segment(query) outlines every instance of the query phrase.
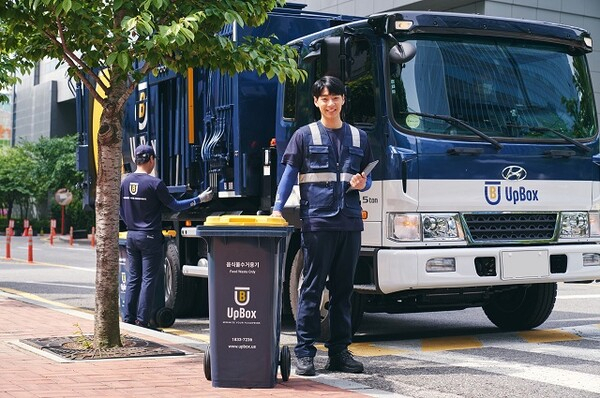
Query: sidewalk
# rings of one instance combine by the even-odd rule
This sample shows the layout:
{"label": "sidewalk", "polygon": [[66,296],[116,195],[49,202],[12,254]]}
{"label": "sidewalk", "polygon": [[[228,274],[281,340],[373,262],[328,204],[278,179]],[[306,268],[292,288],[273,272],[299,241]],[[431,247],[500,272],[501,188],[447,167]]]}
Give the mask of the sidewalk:
{"label": "sidewalk", "polygon": [[[0,397],[168,397],[261,397],[265,396],[282,397],[344,397],[361,396],[339,380],[321,375],[316,378],[301,378],[292,373],[288,382],[282,382],[279,375],[276,387],[267,389],[244,389],[214,388],[204,377],[202,352],[197,341],[128,325],[120,324],[122,332],[187,352],[185,356],[77,361],[58,361],[56,356],[46,354],[41,350],[28,348],[18,341],[22,339],[67,336],[77,334],[78,326],[86,334],[93,334],[93,319],[91,315],[78,311],[33,303],[23,298],[0,291]],[[343,388],[332,387],[339,383]]]}

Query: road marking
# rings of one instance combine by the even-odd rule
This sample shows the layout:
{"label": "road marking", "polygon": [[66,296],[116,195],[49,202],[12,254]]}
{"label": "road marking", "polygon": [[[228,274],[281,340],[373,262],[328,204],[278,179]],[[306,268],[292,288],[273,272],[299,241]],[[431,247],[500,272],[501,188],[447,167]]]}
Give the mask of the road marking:
{"label": "road marking", "polygon": [[[596,349],[584,348],[568,345],[570,346],[550,344],[528,344],[509,342],[503,343],[501,342],[497,344],[486,344],[486,347],[529,353],[533,353],[546,355],[550,355],[563,358],[576,359],[583,361],[587,361],[600,363],[600,357]],[[592,340],[587,338],[586,338],[586,340]]]}
{"label": "road marking", "polygon": [[441,364],[453,367],[461,367],[475,370],[479,372],[484,372],[502,375],[559,386],[596,393],[600,392],[600,376],[593,374],[549,367],[545,366],[535,365],[490,359],[486,359],[481,357],[460,353],[452,351],[434,353],[426,352],[413,352],[402,356],[409,359],[417,359],[434,363]]}
{"label": "road marking", "polygon": [[530,343],[546,343],[553,342],[574,341],[583,339],[579,335],[558,329],[549,329],[543,330],[533,330],[523,331],[516,333],[523,339]]}
{"label": "road marking", "polygon": [[351,350],[355,355],[363,357],[372,357],[393,355],[397,355],[404,352],[407,352],[407,350],[401,349],[394,349],[388,348],[371,343],[359,342],[361,343],[353,343],[350,347]]}
{"label": "road marking", "polygon": [[450,337],[428,338],[422,340],[422,351],[438,351],[457,350],[466,349],[481,348],[483,345],[480,340],[472,336],[454,336]]}
{"label": "road marking", "polygon": [[85,289],[95,290],[95,286],[78,285],[72,284],[54,283],[44,282],[28,281],[23,282],[28,284],[45,285],[52,286],[69,287]]}
{"label": "road marking", "polygon": [[164,328],[163,331],[164,332],[175,335],[201,341],[205,343],[209,343],[210,341],[210,335],[204,334],[195,333],[177,329],[171,328]]}
{"label": "road marking", "polygon": [[72,266],[61,264],[42,262],[36,262],[30,263],[26,260],[14,259],[4,259],[0,260],[0,264],[11,264],[9,265],[21,264],[29,266],[47,266],[61,268],[77,270],[88,272],[92,272],[95,273],[96,271],[95,267],[93,268],[87,268]]}

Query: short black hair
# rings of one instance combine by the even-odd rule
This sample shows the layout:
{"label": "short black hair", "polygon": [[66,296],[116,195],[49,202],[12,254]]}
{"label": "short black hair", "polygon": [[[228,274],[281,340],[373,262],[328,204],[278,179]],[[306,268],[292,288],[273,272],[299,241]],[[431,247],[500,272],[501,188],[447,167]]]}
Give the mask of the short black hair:
{"label": "short black hair", "polygon": [[325,88],[327,88],[330,95],[345,95],[346,92],[344,83],[338,78],[333,76],[324,76],[319,79],[315,81],[312,87],[312,93],[313,97],[319,97]]}

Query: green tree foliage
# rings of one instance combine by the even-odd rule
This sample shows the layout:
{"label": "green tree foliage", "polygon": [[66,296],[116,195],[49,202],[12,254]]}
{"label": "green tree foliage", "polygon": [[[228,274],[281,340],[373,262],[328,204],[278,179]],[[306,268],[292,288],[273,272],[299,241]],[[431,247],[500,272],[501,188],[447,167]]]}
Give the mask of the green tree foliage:
{"label": "green tree foliage", "polygon": [[[38,204],[45,204],[49,195],[52,196],[58,189],[65,188],[73,194],[73,201],[65,210],[69,224],[78,229],[90,230],[94,223],[94,214],[83,210],[82,201],[82,191],[76,187],[83,179],[83,173],[76,171],[76,159],[77,135],[58,138],[49,138],[43,137],[37,142],[25,141],[19,144],[33,161],[32,169],[30,171],[31,176],[35,183],[30,189],[35,200]],[[51,199],[52,218],[59,219],[61,212],[60,206]]]}
{"label": "green tree foliage", "polygon": [[[268,12],[278,5],[284,5],[285,0],[228,0],[210,1],[188,0],[143,0],[137,1],[115,0],[6,0],[0,3],[0,87],[14,82],[14,72],[28,73],[34,63],[46,57],[58,59],[69,66],[69,74],[83,83],[103,108],[97,144],[99,161],[96,196],[97,255],[96,262],[96,300],[94,342],[96,348],[111,347],[120,344],[118,297],[118,213],[122,138],[121,123],[125,102],[142,78],[148,73],[164,67],[184,73],[188,67],[205,67],[220,70],[224,73],[234,73],[246,70],[253,70],[282,81],[287,78],[296,81],[306,76],[297,69],[295,51],[264,38],[235,43],[232,38],[219,36],[218,32],[227,24],[258,26],[266,20]],[[141,67],[134,69],[140,59],[144,61]]]}
{"label": "green tree foliage", "polygon": [[33,179],[37,183],[32,188],[35,199],[40,202],[47,199],[48,192],[54,192],[61,188],[66,188],[72,192],[76,190],[76,185],[82,180],[83,174],[75,171],[75,158],[77,142],[77,138],[75,135],[61,138],[49,138],[43,137],[37,142],[24,141],[18,145],[26,152],[33,161],[33,167],[30,172]]}
{"label": "green tree foliage", "polygon": [[35,181],[31,173],[35,162],[22,147],[18,146],[14,147],[8,147],[4,146],[0,148],[0,201],[3,209],[7,209],[7,218],[12,218],[13,209],[15,204],[19,204],[26,213],[30,199],[34,195]]}
{"label": "green tree foliage", "polygon": [[[20,207],[24,217],[28,217],[27,213],[33,203],[43,207],[48,204],[49,197],[60,188],[66,188],[73,193],[73,202],[67,209],[67,216],[75,227],[90,229],[93,224],[93,214],[87,214],[82,209],[82,192],[76,188],[83,177],[82,173],[76,171],[75,158],[75,151],[77,140],[75,135],[61,138],[43,138],[37,142],[23,141],[13,147],[0,147],[0,208],[7,210],[7,219],[12,218],[14,206]],[[60,208],[57,204],[53,210],[52,218],[58,218],[60,214]]]}

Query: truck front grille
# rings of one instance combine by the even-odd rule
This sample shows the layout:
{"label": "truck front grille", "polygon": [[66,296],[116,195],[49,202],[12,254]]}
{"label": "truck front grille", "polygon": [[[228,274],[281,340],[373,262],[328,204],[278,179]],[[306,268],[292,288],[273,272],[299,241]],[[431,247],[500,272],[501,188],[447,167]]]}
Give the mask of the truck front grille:
{"label": "truck front grille", "polygon": [[509,242],[549,241],[553,239],[556,229],[557,217],[557,213],[474,213],[470,214],[463,214],[467,229],[468,236],[470,236],[473,243]]}

